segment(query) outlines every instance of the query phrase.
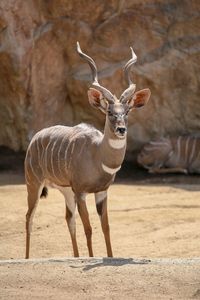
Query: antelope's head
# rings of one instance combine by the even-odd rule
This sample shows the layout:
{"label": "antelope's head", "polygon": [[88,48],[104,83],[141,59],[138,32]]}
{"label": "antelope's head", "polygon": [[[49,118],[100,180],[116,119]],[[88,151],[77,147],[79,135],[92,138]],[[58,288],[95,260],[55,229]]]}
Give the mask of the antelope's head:
{"label": "antelope's head", "polygon": [[107,89],[99,84],[98,80],[97,69],[96,65],[93,59],[84,53],[82,51],[78,42],[77,43],[77,50],[80,56],[87,61],[90,67],[92,72],[93,80],[92,87],[88,91],[88,96],[90,104],[94,107],[100,110],[106,114],[106,120],[108,123],[110,129],[114,134],[118,138],[124,138],[127,132],[128,118],[128,113],[133,109],[139,108],[145,105],[148,101],[151,93],[149,89],[145,89],[135,92],[136,86],[130,79],[130,70],[132,65],[136,62],[137,58],[132,48],[131,49],[132,57],[126,64],[124,68],[125,78],[129,86],[122,94],[119,99],[114,95]]}

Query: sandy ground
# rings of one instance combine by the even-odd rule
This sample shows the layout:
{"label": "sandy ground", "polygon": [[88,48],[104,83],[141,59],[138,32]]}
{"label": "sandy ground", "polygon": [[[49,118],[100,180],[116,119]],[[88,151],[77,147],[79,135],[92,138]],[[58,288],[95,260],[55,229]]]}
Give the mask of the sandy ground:
{"label": "sandy ground", "polygon": [[[36,298],[47,299],[69,299],[85,299],[120,299],[119,295],[125,295],[127,299],[200,299],[200,263],[186,264],[166,263],[158,264],[138,264],[130,263],[130,257],[135,259],[182,258],[191,258],[200,257],[200,192],[199,177],[174,177],[149,178],[136,181],[122,182],[115,184],[110,188],[108,204],[113,251],[115,257],[122,257],[126,260],[122,265],[102,264],[96,263],[96,266],[85,270],[85,266],[77,267],[75,263],[68,267],[63,263],[43,263],[0,265],[0,299],[24,299],[30,295],[32,300]],[[0,173],[0,260],[17,259],[24,258],[25,246],[25,216],[27,208],[26,197],[26,188],[23,182],[23,175],[8,173]],[[31,258],[72,257],[72,249],[70,239],[65,220],[64,197],[56,190],[50,189],[48,199],[41,199],[34,218],[31,246]],[[93,196],[89,195],[87,200],[91,223],[93,228],[93,244],[95,257],[106,257],[105,245],[98,217],[96,213]],[[85,238],[80,218],[77,213],[77,239],[81,256],[88,256]]]}

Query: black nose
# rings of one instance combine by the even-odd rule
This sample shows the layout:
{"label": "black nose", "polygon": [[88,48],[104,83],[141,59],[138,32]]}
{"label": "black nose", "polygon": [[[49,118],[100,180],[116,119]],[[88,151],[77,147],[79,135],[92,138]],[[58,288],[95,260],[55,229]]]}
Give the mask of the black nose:
{"label": "black nose", "polygon": [[126,131],[126,128],[122,127],[118,127],[117,130],[119,133],[123,135]]}

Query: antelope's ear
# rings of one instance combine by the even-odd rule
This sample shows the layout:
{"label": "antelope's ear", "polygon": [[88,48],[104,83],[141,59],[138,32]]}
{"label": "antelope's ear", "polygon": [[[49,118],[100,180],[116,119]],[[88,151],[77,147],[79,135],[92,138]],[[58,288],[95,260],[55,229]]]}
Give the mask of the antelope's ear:
{"label": "antelope's ear", "polygon": [[142,107],[147,104],[148,101],[150,97],[151,93],[150,89],[146,88],[148,89],[139,90],[141,91],[136,92],[133,96],[128,102],[129,108],[130,110],[134,108],[138,108]]}
{"label": "antelope's ear", "polygon": [[103,112],[106,113],[108,103],[107,102],[104,98],[101,92],[93,88],[90,88],[88,91],[88,96],[89,102],[91,106],[97,109],[99,109]]}

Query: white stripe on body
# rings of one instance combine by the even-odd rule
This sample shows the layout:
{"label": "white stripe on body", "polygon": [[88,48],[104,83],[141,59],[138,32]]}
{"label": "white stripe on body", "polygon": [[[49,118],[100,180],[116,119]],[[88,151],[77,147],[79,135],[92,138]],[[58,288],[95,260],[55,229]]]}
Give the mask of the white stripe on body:
{"label": "white stripe on body", "polygon": [[148,143],[155,146],[159,146],[158,147],[162,145],[163,147],[163,145],[167,145],[168,146],[170,144],[168,140],[168,142],[166,141],[152,141]]}
{"label": "white stripe on body", "polygon": [[69,162],[67,166],[68,169],[70,169],[72,159],[75,145],[75,140],[72,141],[72,146],[70,154]]}
{"label": "white stripe on body", "polygon": [[170,140],[166,141],[162,141],[156,142],[157,141],[153,142],[149,142],[149,144],[148,144],[143,148],[147,151],[149,151],[157,149],[160,150],[161,148],[165,148],[165,146],[169,147],[171,144]]}
{"label": "white stripe on body", "polygon": [[42,150],[41,157],[40,158],[42,164],[44,161],[45,149],[43,145],[44,132],[42,136],[42,134],[39,135],[41,143]]}
{"label": "white stripe on body", "polygon": [[48,149],[50,145],[51,141],[50,139],[45,150],[45,166],[46,174],[49,174],[48,169],[48,153],[49,153]]}
{"label": "white stripe on body", "polygon": [[[68,142],[68,145],[65,151],[65,157],[64,168],[65,170],[69,169],[71,162],[72,156],[74,149],[75,143],[75,139],[79,134],[79,132],[75,132],[74,134],[70,136],[70,140],[72,141]],[[70,153],[70,157],[68,159],[67,155],[68,157],[68,152],[69,148],[71,145],[72,143],[72,148]]]}
{"label": "white stripe on body", "polygon": [[38,163],[41,168],[40,152],[39,145],[38,146],[39,139],[36,139],[35,143],[36,142],[37,153],[38,155]]}
{"label": "white stripe on body", "polygon": [[51,151],[51,159],[50,160],[51,168],[54,178],[59,182],[60,181],[58,177],[56,176],[54,168],[54,153],[53,152],[55,147],[57,143],[57,141],[54,141]]}
{"label": "white stripe on body", "polygon": [[29,159],[31,169],[33,174],[36,179],[38,183],[40,183],[40,179],[39,178],[35,172],[35,171],[32,164],[32,158],[31,147],[30,150],[30,161]]}
{"label": "white stripe on body", "polygon": [[68,160],[67,155],[68,157],[68,151],[71,144],[72,143],[68,143],[67,147],[65,151],[65,155],[64,166],[64,170],[67,170],[68,168]]}
{"label": "white stripe on body", "polygon": [[[61,141],[60,146],[58,152],[58,157],[57,155],[58,161],[57,159],[58,163],[58,169],[61,176],[62,177],[63,175],[61,167],[61,163],[62,161],[60,155],[61,157],[62,146],[63,148],[63,142],[66,141],[66,137],[64,136]],[[69,146],[69,142],[65,153],[64,164],[65,164],[67,160],[66,157],[67,151]]]}
{"label": "white stripe on body", "polygon": [[46,148],[45,150],[43,143],[43,140],[46,135],[46,131],[44,130],[43,130],[40,132],[39,133],[36,139],[38,139],[39,142],[39,138],[40,139],[42,151],[40,159],[43,171],[44,171],[45,164],[44,166],[45,160],[45,152]]}
{"label": "white stripe on body", "polygon": [[[148,145],[144,147],[144,150],[148,152],[149,150],[151,152],[153,150],[159,149],[158,150],[162,149],[161,146],[161,145],[154,146],[153,146]],[[163,146],[165,145],[162,144],[162,145]],[[163,149],[164,148],[166,147],[163,147]]]}
{"label": "white stripe on body", "polygon": [[87,142],[86,138],[84,141],[84,142],[80,148],[80,151],[77,156],[81,156],[82,153]]}
{"label": "white stripe on body", "polygon": [[189,136],[186,141],[185,148],[185,162],[187,167],[188,157],[189,159],[188,150],[190,149],[188,149],[190,138]]}
{"label": "white stripe on body", "polygon": [[181,136],[179,136],[177,140],[177,163],[181,162],[180,161],[181,151]]}
{"label": "white stripe on body", "polygon": [[[56,136],[56,145],[58,142],[57,138],[60,136],[61,136],[61,140],[60,145],[57,152],[57,167],[59,174],[56,175],[60,175],[62,178],[62,171],[60,166],[61,160],[62,162],[60,155],[62,148],[63,143],[66,139],[66,138],[65,134],[64,137],[62,132],[64,131],[65,133],[66,129],[65,127],[61,127],[61,129],[59,126],[59,132],[57,132],[55,138]],[[56,160],[55,158],[55,162],[56,164]]]}
{"label": "white stripe on body", "polygon": [[111,168],[107,166],[102,163],[102,167],[105,172],[111,175],[115,174],[119,169],[120,171],[121,165],[117,168]]}

